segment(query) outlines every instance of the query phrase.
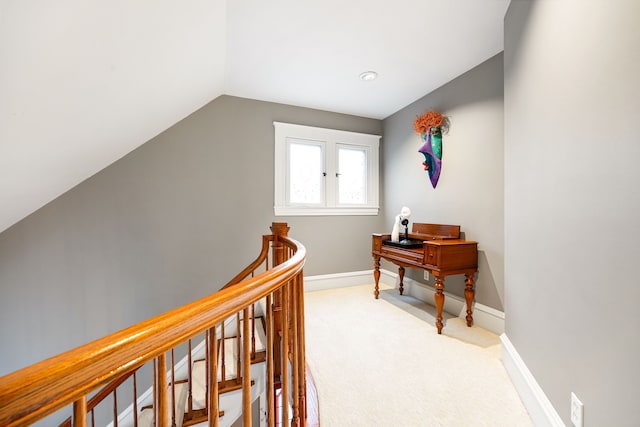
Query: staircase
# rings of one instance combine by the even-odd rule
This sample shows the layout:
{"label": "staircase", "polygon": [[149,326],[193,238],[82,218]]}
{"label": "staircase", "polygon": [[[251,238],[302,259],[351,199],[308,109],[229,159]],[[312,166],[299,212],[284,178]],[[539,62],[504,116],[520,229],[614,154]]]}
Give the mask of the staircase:
{"label": "staircase", "polygon": [[[207,380],[206,340],[202,340],[190,353],[191,357],[186,356],[175,364],[173,372],[169,370],[167,374],[169,404],[167,417],[175,427],[206,425],[208,416],[206,408]],[[238,321],[243,322],[243,318],[234,316],[226,321],[218,329],[219,336],[224,337],[217,340],[218,352],[218,370],[217,375],[219,398],[219,426],[232,426],[242,415],[242,379],[238,374],[241,370],[242,363],[241,340],[238,335]],[[251,394],[253,398],[252,404],[259,401],[259,414],[266,413],[265,387],[266,383],[266,335],[263,300],[255,305],[255,315],[249,320],[253,326],[251,334],[252,349],[251,356]],[[155,409],[153,405],[153,389],[151,387],[137,399],[137,427],[155,427]],[[119,414],[117,423],[118,427],[131,427],[136,425],[133,418],[134,409],[132,404]],[[265,420],[263,415],[260,424],[265,426]],[[113,421],[106,427],[114,427]],[[65,425],[71,425],[68,419]]]}
{"label": "staircase", "polygon": [[[263,236],[260,256],[220,290],[209,296],[0,378],[0,426],[24,426],[46,418],[51,414],[70,405],[72,415],[61,426],[181,426],[204,425],[212,426],[253,425],[254,414],[259,414],[259,425],[269,426],[282,425],[301,426],[306,424],[306,372],[304,339],[303,268],[306,252],[300,243],[288,237],[287,223],[272,223],[272,234]],[[177,360],[177,353],[185,356]]]}

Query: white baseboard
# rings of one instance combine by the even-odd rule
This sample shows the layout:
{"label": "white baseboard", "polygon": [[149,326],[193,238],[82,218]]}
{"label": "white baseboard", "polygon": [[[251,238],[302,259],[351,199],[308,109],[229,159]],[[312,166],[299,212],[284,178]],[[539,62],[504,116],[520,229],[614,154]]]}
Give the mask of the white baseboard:
{"label": "white baseboard", "polygon": [[304,277],[304,284],[305,292],[309,292],[337,288],[370,284],[374,283],[373,274],[372,270],[362,271],[320,275]]}
{"label": "white baseboard", "polygon": [[[304,277],[306,292],[369,284],[373,284],[373,270]],[[474,303],[473,313],[474,319],[474,324],[498,334],[504,333],[504,313],[482,304]],[[412,279],[404,277],[405,293],[418,299],[433,305],[433,297],[435,289]],[[464,299],[455,295],[445,292],[445,298],[444,311],[460,317],[466,317],[466,303]],[[380,283],[398,288],[399,274],[381,268]]]}
{"label": "white baseboard", "polygon": [[500,337],[502,344],[502,360],[506,370],[509,375],[531,418],[536,426],[547,427],[565,427],[565,425],[546,395],[533,376],[504,332]]}

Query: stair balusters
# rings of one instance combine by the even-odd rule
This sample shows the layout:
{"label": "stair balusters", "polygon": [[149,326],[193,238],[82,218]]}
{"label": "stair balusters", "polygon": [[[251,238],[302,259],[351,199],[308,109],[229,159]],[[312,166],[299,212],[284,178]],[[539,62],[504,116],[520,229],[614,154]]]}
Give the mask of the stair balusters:
{"label": "stair balusters", "polygon": [[[208,394],[208,423],[209,427],[218,427],[219,423],[219,393],[217,376],[218,368],[218,343],[216,335],[216,328],[214,327],[209,329],[209,352],[210,368],[208,371],[208,384],[210,384],[210,391]],[[224,338],[223,336],[222,345],[222,352],[224,355]]]}
{"label": "stair balusters", "polygon": [[[272,223],[272,234],[263,236],[261,252],[257,259],[217,293],[52,358],[0,378],[0,426],[13,426],[31,424],[73,403],[72,416],[60,426],[96,426],[96,408],[110,395],[114,396],[110,426],[116,427],[120,424],[133,427],[187,425],[208,421],[209,426],[229,425],[235,420],[225,420],[219,397],[232,389],[241,390],[244,426],[251,426],[251,404],[262,391],[252,391],[251,363],[264,363],[267,403],[267,426],[274,426],[279,420],[294,426],[304,426],[306,417],[303,287],[302,271],[306,254],[304,246],[288,237],[289,228],[286,223]],[[230,324],[224,322],[235,315],[235,380],[227,380],[226,333]],[[204,357],[207,370],[202,382],[207,384],[201,408],[196,408],[195,391],[197,357]],[[121,410],[117,403],[118,387],[132,390],[133,396],[130,407]],[[203,333],[208,343],[203,355],[197,356],[200,346],[193,347],[191,340]],[[264,327],[264,350],[256,348],[258,328]],[[176,362],[175,349],[182,345],[187,346],[185,359]],[[263,321],[256,322],[257,306],[261,307]],[[280,390],[283,404],[278,405],[275,393]],[[104,425],[110,422],[99,419],[97,424]],[[87,395],[97,391],[88,401]],[[169,368],[167,353],[171,352]]]}

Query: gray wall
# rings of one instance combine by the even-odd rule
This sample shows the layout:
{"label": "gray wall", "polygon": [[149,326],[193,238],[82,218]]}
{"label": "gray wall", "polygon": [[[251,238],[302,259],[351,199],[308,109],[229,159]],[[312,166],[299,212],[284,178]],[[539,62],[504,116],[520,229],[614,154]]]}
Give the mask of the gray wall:
{"label": "gray wall", "polygon": [[0,376],[7,373],[214,292],[257,256],[262,234],[268,234],[271,221],[289,221],[291,236],[303,242],[309,251],[305,275],[371,269],[370,235],[380,228],[380,217],[273,217],[274,120],[375,134],[381,134],[382,121],[224,96],[217,99],[4,232],[0,236]]}
{"label": "gray wall", "polygon": [[[385,229],[390,232],[396,215],[405,204],[412,210],[411,221],[460,225],[467,239],[479,241],[479,273],[477,277],[476,301],[499,310],[503,308],[503,57],[500,53],[384,120],[383,168],[384,208]],[[417,151],[424,141],[413,131],[414,117],[432,108],[450,117],[451,123],[450,132],[443,136],[443,163],[440,179],[434,190],[427,175],[422,166],[425,157]],[[445,281],[447,291],[463,296],[464,276],[450,276]],[[411,277],[424,282],[421,272],[407,272]]]}
{"label": "gray wall", "polygon": [[637,387],[640,377],[637,355],[640,350],[638,303],[640,296],[636,266],[640,253],[640,128],[638,124],[640,109],[640,3],[634,0],[596,1],[512,1],[505,20],[505,288],[506,334],[566,424],[570,425],[570,392],[574,391],[583,402],[585,426],[638,426]]}

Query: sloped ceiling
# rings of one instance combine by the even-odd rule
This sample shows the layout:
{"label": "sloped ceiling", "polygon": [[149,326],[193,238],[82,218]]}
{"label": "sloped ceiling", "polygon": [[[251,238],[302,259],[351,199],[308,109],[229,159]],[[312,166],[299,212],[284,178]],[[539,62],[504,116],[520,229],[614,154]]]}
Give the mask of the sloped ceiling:
{"label": "sloped ceiling", "polygon": [[[112,0],[107,2],[95,0],[0,0],[0,232],[118,159],[220,95],[225,94],[315,108],[382,119],[503,50],[503,18],[510,0],[372,0],[368,1],[232,0]],[[372,82],[362,82],[357,75],[366,70],[376,70],[380,76]]]}

